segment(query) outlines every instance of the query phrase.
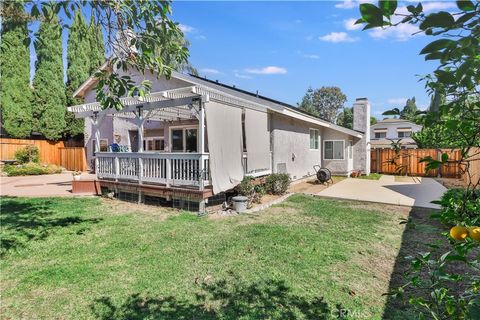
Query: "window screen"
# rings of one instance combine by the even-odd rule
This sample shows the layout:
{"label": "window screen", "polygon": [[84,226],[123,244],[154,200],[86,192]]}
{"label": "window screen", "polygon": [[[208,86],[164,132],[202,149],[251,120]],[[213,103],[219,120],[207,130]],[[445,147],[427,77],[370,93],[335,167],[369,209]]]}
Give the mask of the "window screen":
{"label": "window screen", "polygon": [[314,129],[310,129],[310,149],[318,149],[319,147],[319,134],[318,130]]}
{"label": "window screen", "polygon": [[324,145],[325,149],[324,154],[325,154],[324,158],[328,160],[343,160],[344,158],[344,142],[343,140],[341,141],[325,141]]}

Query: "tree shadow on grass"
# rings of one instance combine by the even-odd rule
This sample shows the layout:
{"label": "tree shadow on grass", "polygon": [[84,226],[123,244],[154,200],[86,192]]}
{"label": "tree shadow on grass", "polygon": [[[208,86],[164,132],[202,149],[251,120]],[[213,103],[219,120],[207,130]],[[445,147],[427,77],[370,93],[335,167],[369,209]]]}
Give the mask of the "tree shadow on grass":
{"label": "tree shadow on grass", "polygon": [[[437,243],[442,239],[441,232],[445,231],[440,223],[429,217],[435,211],[432,209],[412,208],[409,214],[409,221],[402,235],[401,247],[395,261],[394,267],[390,279],[389,288],[389,292],[393,292],[407,282],[407,275],[410,268],[410,261],[405,257],[412,256],[418,256],[418,253],[431,251],[433,249],[428,244]],[[408,303],[407,297],[416,296],[427,296],[428,292],[423,292],[417,288],[414,293],[413,289],[409,287],[405,289],[403,297],[388,296],[382,319],[408,319],[417,318],[414,307]]]}
{"label": "tree shadow on grass", "polygon": [[67,213],[54,210],[55,202],[47,199],[26,201],[18,199],[14,197],[1,197],[1,213],[0,217],[1,233],[1,238],[0,257],[10,252],[26,246],[28,242],[35,241],[44,240],[56,230],[75,225],[81,225],[84,227],[75,231],[78,235],[86,231],[89,224],[97,223],[102,219],[92,218],[83,218],[76,212]]}
{"label": "tree shadow on grass", "polygon": [[130,296],[120,305],[115,305],[109,297],[102,297],[95,300],[91,307],[94,316],[98,319],[111,319],[115,320],[132,319],[236,319],[327,319],[332,317],[345,318],[341,306],[337,306],[333,311],[321,296],[309,299],[292,293],[290,288],[282,281],[272,280],[245,284],[235,280],[229,281],[221,280],[213,283],[201,285],[193,301],[178,299],[174,296],[164,297],[154,297],[147,295],[134,294]]}

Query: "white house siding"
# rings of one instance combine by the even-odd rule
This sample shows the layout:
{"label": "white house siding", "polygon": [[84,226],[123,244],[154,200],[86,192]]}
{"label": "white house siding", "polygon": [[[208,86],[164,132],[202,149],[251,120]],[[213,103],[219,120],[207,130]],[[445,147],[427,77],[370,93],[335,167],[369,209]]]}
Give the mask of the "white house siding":
{"label": "white house siding", "polygon": [[315,173],[313,166],[321,164],[321,154],[320,150],[310,150],[310,128],[319,130],[319,135],[321,135],[321,128],[295,119],[276,114],[271,114],[271,129],[273,152],[273,171],[277,173],[284,164],[286,167],[286,172],[290,174],[293,180],[300,179],[306,176],[309,176]]}
{"label": "white house siding", "polygon": [[[372,143],[372,148],[391,148],[391,141],[387,139],[397,140],[401,139],[402,146],[409,148],[417,148],[416,142],[410,137],[404,138],[399,138],[397,129],[402,128],[411,128],[413,134],[415,132],[421,131],[422,126],[408,121],[403,121],[401,120],[397,122],[389,120],[385,121],[387,122],[381,121],[376,124],[371,126],[370,136]],[[386,129],[386,138],[375,138],[375,129]]]}
{"label": "white house siding", "polygon": [[360,139],[355,138],[347,134],[343,133],[327,128],[323,128],[322,133],[321,147],[324,151],[324,141],[329,140],[344,140],[344,160],[327,160],[323,159],[324,156],[322,151],[322,167],[326,167],[328,169],[334,174],[340,174],[342,175],[348,173],[348,153],[347,151],[349,140],[351,140],[355,143]]}
{"label": "white house siding", "polygon": [[[92,134],[92,122],[90,118],[86,118],[84,125],[84,145],[86,149],[87,165],[91,166],[93,158],[93,149],[94,151],[93,142],[94,138]],[[113,143],[113,139],[114,117],[110,116],[106,116],[103,120],[101,124],[99,129],[100,133],[100,139],[107,139],[109,144]]]}
{"label": "white house siding", "polygon": [[375,137],[375,129],[387,129],[387,131],[386,138],[391,139],[399,139],[397,129],[400,128],[411,128],[413,132],[417,132],[421,130],[423,126],[410,122],[405,122],[401,121],[403,122],[379,122],[375,125],[371,125],[371,138],[374,139]]}

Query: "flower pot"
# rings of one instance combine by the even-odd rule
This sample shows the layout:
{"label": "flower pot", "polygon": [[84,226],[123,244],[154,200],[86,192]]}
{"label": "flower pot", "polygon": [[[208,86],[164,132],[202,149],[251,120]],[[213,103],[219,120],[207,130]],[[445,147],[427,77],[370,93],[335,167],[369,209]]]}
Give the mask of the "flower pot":
{"label": "flower pot", "polygon": [[73,175],[73,180],[78,181],[79,181],[81,176],[79,175]]}

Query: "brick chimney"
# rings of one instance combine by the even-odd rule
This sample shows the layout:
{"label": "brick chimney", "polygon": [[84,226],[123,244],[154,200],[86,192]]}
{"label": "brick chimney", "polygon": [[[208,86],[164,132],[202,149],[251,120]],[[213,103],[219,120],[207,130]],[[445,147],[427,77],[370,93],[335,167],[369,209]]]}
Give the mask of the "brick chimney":
{"label": "brick chimney", "polygon": [[355,170],[361,170],[365,174],[370,174],[370,106],[369,102],[367,98],[357,98],[353,106],[353,129],[362,133],[363,137],[355,144],[354,149],[355,154],[354,161],[353,165]]}

